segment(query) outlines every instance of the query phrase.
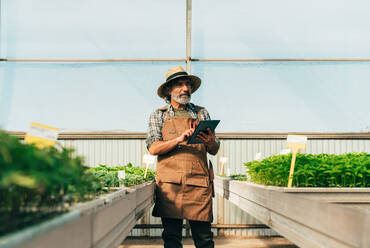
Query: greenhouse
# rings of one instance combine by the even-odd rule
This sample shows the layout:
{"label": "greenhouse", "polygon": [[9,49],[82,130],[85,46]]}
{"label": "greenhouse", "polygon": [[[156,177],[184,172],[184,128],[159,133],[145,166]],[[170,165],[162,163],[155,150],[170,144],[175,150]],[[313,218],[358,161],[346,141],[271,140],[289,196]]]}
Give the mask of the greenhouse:
{"label": "greenhouse", "polygon": [[62,248],[253,247],[370,247],[370,63],[369,2],[364,0],[354,1],[256,1],[164,0],[160,1],[94,0],[61,1],[57,0],[0,0],[0,248],[29,248],[58,247]]}

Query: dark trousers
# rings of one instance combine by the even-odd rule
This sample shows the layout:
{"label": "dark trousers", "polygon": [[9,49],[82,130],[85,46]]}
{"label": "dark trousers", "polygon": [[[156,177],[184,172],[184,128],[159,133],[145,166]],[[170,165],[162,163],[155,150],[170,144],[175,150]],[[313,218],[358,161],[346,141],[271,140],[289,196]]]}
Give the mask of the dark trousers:
{"label": "dark trousers", "polygon": [[[183,219],[161,218],[164,229],[162,233],[162,237],[164,242],[164,248],[182,248],[182,233]],[[211,230],[211,222],[195,221],[189,220],[192,236],[194,243],[197,248],[214,248],[213,234]]]}

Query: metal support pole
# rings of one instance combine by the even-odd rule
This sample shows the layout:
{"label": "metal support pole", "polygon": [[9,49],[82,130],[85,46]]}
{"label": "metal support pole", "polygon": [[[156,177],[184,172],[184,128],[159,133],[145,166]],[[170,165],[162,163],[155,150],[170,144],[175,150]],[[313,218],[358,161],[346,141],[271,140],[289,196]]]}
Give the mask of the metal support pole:
{"label": "metal support pole", "polygon": [[356,58],[337,58],[327,59],[329,58],[309,59],[302,58],[296,59],[286,59],[282,58],[276,59],[201,59],[191,58],[190,53],[190,47],[187,52],[187,58],[169,59],[149,59],[151,58],[143,59],[105,59],[78,59],[74,58],[66,59],[58,59],[50,58],[46,59],[30,58],[26,59],[20,58],[15,58],[9,59],[0,57],[0,61],[5,62],[20,62],[24,63],[31,62],[56,63],[101,63],[124,62],[186,62],[187,68],[188,73],[190,73],[190,66],[192,61],[201,62],[218,62],[222,63],[235,62],[249,63],[260,62],[370,62],[370,58],[364,58],[360,59]]}
{"label": "metal support pole", "polygon": [[191,61],[204,62],[369,62],[370,58],[325,58],[309,59],[303,58],[291,59],[287,58],[269,59],[197,59],[193,58],[195,59],[191,59]]}
{"label": "metal support pole", "polygon": [[19,58],[17,59],[12,59],[0,58],[0,61],[11,62],[35,62],[56,63],[96,63],[117,62],[168,62],[179,61],[183,62],[187,60],[182,58],[176,59],[72,59],[51,59],[53,58],[47,59],[36,59],[38,58],[24,59]]}
{"label": "metal support pole", "polygon": [[[191,28],[192,8],[192,0],[186,0],[186,69],[187,73],[191,74]],[[185,224],[186,228],[185,227],[186,233],[186,237],[190,237],[190,227],[189,222],[187,219]]]}
{"label": "metal support pole", "polygon": [[1,52],[2,50],[1,51],[2,45],[2,29],[3,31],[2,26],[2,1],[0,0],[0,59],[1,57]]}
{"label": "metal support pole", "polygon": [[191,33],[192,15],[192,0],[186,0],[186,70],[190,75],[191,71]]}

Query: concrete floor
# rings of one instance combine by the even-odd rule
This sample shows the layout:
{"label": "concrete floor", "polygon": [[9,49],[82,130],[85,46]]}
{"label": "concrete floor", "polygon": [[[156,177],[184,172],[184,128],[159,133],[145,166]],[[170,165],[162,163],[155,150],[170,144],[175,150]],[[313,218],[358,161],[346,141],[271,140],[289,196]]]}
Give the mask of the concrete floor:
{"label": "concrete floor", "polygon": [[[282,237],[277,237],[267,238],[263,237],[261,238],[247,238],[243,239],[225,238],[215,238],[215,246],[218,248],[240,248],[244,247],[263,248],[298,248],[288,240]],[[128,238],[117,248],[163,248],[163,243],[162,239],[158,238],[149,238],[145,239],[141,238]],[[191,238],[187,238],[183,240],[184,248],[195,247]]]}

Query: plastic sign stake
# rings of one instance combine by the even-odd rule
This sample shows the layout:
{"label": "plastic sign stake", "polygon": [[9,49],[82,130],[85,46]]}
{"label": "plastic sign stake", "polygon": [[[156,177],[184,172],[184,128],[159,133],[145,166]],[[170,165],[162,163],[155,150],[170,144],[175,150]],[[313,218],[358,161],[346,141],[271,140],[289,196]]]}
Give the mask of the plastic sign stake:
{"label": "plastic sign stake", "polygon": [[224,169],[225,165],[228,161],[228,157],[220,157],[220,166],[221,164],[220,169],[220,175],[223,175],[224,173]]}
{"label": "plastic sign stake", "polygon": [[304,149],[306,148],[307,138],[306,136],[298,135],[288,135],[287,140],[287,148],[290,148],[292,151],[292,158],[290,172],[288,182],[288,187],[291,187],[292,185],[294,169],[296,157],[296,154],[300,151],[298,150]]}
{"label": "plastic sign stake", "polygon": [[31,144],[35,144],[36,147],[41,148],[52,146],[54,146],[57,140],[58,136],[59,129],[41,124],[35,123],[31,123],[30,128],[24,139],[25,143]]}
{"label": "plastic sign stake", "polygon": [[122,187],[121,180],[126,178],[126,174],[124,170],[120,170],[122,171],[118,171],[118,175],[119,183],[120,187]]}
{"label": "plastic sign stake", "polygon": [[255,160],[260,161],[262,160],[262,154],[263,153],[259,152],[255,154]]}
{"label": "plastic sign stake", "polygon": [[145,165],[145,172],[144,177],[145,179],[147,175],[148,167],[151,165],[149,164],[154,164],[155,162],[156,156],[148,155],[150,154],[145,154],[143,157],[143,162]]}

